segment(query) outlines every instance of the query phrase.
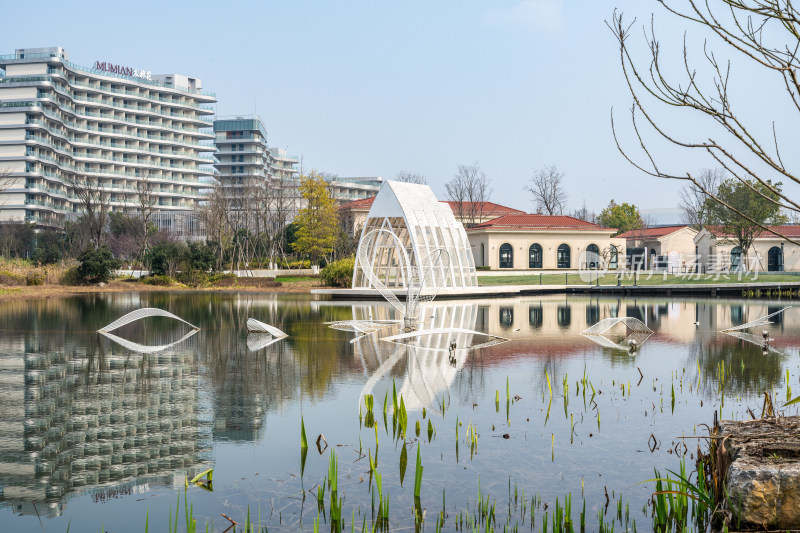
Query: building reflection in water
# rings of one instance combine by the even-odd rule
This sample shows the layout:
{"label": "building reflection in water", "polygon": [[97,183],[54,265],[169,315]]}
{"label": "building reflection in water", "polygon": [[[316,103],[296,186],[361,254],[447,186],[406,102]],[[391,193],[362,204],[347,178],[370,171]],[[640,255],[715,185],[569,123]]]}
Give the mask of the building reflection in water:
{"label": "building reflection in water", "polygon": [[[746,370],[730,380],[732,388],[743,392],[773,381],[780,376],[781,356],[775,352],[765,359],[759,348],[717,333],[719,329],[747,321],[781,308],[773,304],[758,302],[678,301],[649,298],[624,300],[557,296],[497,300],[439,301],[426,304],[422,316],[425,328],[466,328],[509,338],[515,342],[478,350],[457,350],[454,358],[449,357],[448,346],[451,338],[446,335],[420,337],[414,346],[398,346],[379,340],[393,332],[382,331],[364,337],[353,343],[356,358],[360,361],[367,380],[361,393],[382,397],[395,380],[408,409],[436,409],[454,388],[464,388],[467,396],[471,387],[480,385],[480,374],[485,366],[500,364],[510,358],[535,358],[556,371],[566,357],[589,356],[598,352],[609,358],[613,364],[636,365],[636,359],[618,341],[599,346],[579,333],[606,318],[631,317],[639,319],[653,331],[646,342],[655,350],[664,345],[689,345],[693,360],[682,362],[687,369],[700,369],[701,382],[716,383],[714,366],[723,361],[730,367],[736,365]],[[783,331],[800,332],[800,316],[784,313],[771,326],[776,345],[800,345],[800,335],[784,336]],[[354,319],[390,319],[395,317],[382,305],[359,304],[351,306]],[[474,338],[458,341],[459,348],[475,344]]]}
{"label": "building reflection in water", "polygon": [[[96,500],[144,490],[154,483],[183,484],[183,475],[203,468],[215,440],[256,441],[267,436],[267,415],[300,398],[326,399],[337,384],[359,375],[364,391],[373,393],[380,401],[394,380],[409,410],[435,409],[452,395],[466,403],[484,392],[486,369],[525,360],[538,364],[532,375],[535,381],[541,365],[562,376],[559,367],[570,357],[601,357],[611,365],[636,365],[637,358],[595,345],[579,333],[603,318],[630,316],[640,319],[654,332],[640,354],[644,357],[674,352],[689,375],[699,367],[699,384],[711,391],[720,387],[715,375],[721,363],[728,369],[727,392],[759,392],[781,379],[781,355],[763,356],[759,348],[720,334],[719,330],[763,316],[780,307],[780,302],[703,300],[690,301],[549,296],[494,300],[436,301],[425,305],[420,316],[426,328],[464,328],[508,338],[513,341],[482,349],[466,349],[485,340],[444,335],[419,337],[413,346],[380,341],[391,332],[380,331],[350,344],[354,335],[331,330],[323,322],[342,320],[396,320],[391,307],[380,303],[350,304],[272,295],[149,295],[145,298],[129,294],[4,303],[0,308],[0,487],[0,501],[21,513],[57,514],[71,494],[93,490]],[[198,334],[156,354],[135,354],[99,336],[94,330],[130,309],[145,306],[163,307],[203,328]],[[289,332],[289,338],[252,353],[247,349],[245,322],[251,316]],[[774,346],[788,352],[800,345],[800,313],[792,308],[770,325]],[[165,346],[185,333],[155,323],[138,332],[127,330],[128,338]],[[689,350],[663,351],[666,345],[690,346]],[[457,340],[455,353],[448,351],[450,340]]]}
{"label": "building reflection in water", "polygon": [[49,341],[39,342],[37,335],[0,343],[0,404],[3,410],[3,421],[0,425],[0,482],[2,501],[19,513],[60,514],[65,495],[94,489],[96,499],[145,490],[151,482],[176,484],[186,475],[200,470],[209,458],[211,443],[209,424],[202,422],[200,414],[196,338],[185,340],[180,349],[170,349],[154,354],[135,355],[93,333],[74,342],[67,339],[55,350]]}

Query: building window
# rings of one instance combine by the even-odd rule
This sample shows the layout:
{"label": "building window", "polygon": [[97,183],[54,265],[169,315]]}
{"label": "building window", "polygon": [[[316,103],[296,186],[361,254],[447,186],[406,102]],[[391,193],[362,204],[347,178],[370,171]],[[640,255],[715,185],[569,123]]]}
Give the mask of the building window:
{"label": "building window", "polygon": [[505,243],[500,246],[499,251],[499,268],[513,268],[513,249],[511,245],[507,243]]}
{"label": "building window", "polygon": [[538,243],[530,246],[529,251],[529,268],[542,268],[542,247]]}
{"label": "building window", "polygon": [[783,254],[781,248],[776,246],[769,249],[768,254],[768,271],[783,271]]}
{"label": "building window", "polygon": [[732,248],[730,255],[730,271],[736,271],[740,270],[741,262],[741,250],[739,246]]}
{"label": "building window", "polygon": [[529,308],[529,325],[533,328],[541,328],[543,321],[543,309],[540,303],[537,307],[532,305]]}
{"label": "building window", "polygon": [[513,326],[513,307],[501,307],[499,310],[499,316],[500,326],[504,328],[508,328]]}
{"label": "building window", "polygon": [[586,325],[591,326],[599,322],[600,318],[600,312],[599,305],[588,304],[585,309],[586,321]]}
{"label": "building window", "polygon": [[610,254],[609,261],[609,269],[618,269],[618,251],[615,245],[611,245],[609,250]]}
{"label": "building window", "polygon": [[587,246],[586,253],[586,267],[589,269],[599,269],[599,247],[595,244],[591,244]]}
{"label": "building window", "polygon": [[557,268],[570,268],[570,247],[565,244],[561,244],[557,250]]}
{"label": "building window", "polygon": [[557,322],[559,327],[564,328],[568,328],[571,323],[571,307],[567,305],[559,305],[557,308]]}

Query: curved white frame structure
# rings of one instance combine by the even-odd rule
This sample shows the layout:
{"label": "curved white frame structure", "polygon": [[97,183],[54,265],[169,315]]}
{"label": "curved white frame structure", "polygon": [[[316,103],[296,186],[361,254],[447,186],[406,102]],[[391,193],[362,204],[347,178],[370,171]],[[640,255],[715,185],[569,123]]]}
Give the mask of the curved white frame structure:
{"label": "curved white frame structure", "polygon": [[284,332],[273,326],[264,323],[252,318],[248,318],[247,323],[247,328],[249,333],[265,333],[277,338],[287,337],[289,335]]}
{"label": "curved white frame structure", "polygon": [[[592,326],[581,332],[581,335],[601,346],[612,349],[633,352],[645,342],[653,332],[650,328],[639,319],[632,317],[620,317],[616,318],[608,318],[601,320]],[[603,335],[620,323],[624,324],[630,332],[625,339],[618,343],[611,340]]]}
{"label": "curved white frame structure", "polygon": [[150,354],[160,352],[177,345],[196,334],[199,329],[192,329],[181,338],[173,342],[166,345],[148,346],[125,339],[103,330],[98,331],[103,335],[123,347],[136,352]]}
{"label": "curved white frame structure", "polygon": [[[382,186],[371,207],[362,231],[352,283],[352,288],[375,288],[381,290],[374,280],[379,280],[386,289],[408,290],[410,285],[409,267],[417,270],[419,280],[427,280],[430,289],[477,287],[477,279],[473,256],[463,225],[456,220],[449,205],[438,201],[429,186],[387,181]],[[442,261],[443,252],[447,254],[447,262]],[[369,235],[373,236],[368,240],[364,239]]]}
{"label": "curved white frame structure", "polygon": [[201,329],[198,327],[193,325],[187,321],[167,311],[157,308],[143,308],[130,312],[97,331],[102,332],[109,332],[128,324],[141,319],[149,317],[159,316],[171,318],[179,321],[187,325],[196,330]]}

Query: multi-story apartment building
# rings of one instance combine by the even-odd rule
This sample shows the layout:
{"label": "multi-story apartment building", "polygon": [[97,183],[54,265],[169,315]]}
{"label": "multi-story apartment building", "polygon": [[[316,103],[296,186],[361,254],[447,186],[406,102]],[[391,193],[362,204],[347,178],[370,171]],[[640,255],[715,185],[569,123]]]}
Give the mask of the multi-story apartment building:
{"label": "multi-story apartment building", "polygon": [[[217,118],[214,122],[217,178],[227,191],[234,206],[241,205],[245,200],[266,201],[273,202],[276,197],[280,197],[289,211],[296,211],[297,188],[299,183],[298,171],[295,167],[298,162],[297,157],[289,156],[285,149],[268,147],[266,127],[259,116],[234,116]],[[260,198],[255,198],[261,191],[266,193]]]}
{"label": "multi-story apartment building", "polygon": [[73,64],[64,48],[17,49],[14,54],[0,56],[0,92],[0,172],[5,178],[0,181],[0,220],[31,221],[40,226],[60,226],[66,218],[78,216],[82,208],[77,194],[89,187],[115,210],[135,210],[145,190],[152,199],[148,202],[160,213],[184,214],[197,207],[212,171],[213,135],[211,131],[214,95],[202,90],[201,80],[176,74],[153,75],[148,71],[97,61],[91,68]]}

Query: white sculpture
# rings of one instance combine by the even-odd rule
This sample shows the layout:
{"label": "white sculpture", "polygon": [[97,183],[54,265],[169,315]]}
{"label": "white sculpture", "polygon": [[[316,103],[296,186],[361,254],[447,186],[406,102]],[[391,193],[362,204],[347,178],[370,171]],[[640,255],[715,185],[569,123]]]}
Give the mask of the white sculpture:
{"label": "white sculpture", "polygon": [[250,351],[258,351],[288,336],[286,333],[275,327],[264,323],[252,318],[248,318],[247,323],[248,334],[247,337],[247,346]]}
{"label": "white sculpture", "polygon": [[108,332],[143,318],[158,316],[166,317],[174,319],[184,323],[196,330],[200,329],[183,319],[169,312],[156,308],[143,308],[130,312],[97,331],[102,332]]}
{"label": "white sculpture", "polygon": [[[649,337],[653,332],[639,319],[632,317],[622,317],[620,318],[607,318],[600,321],[580,333],[590,340],[604,347],[614,349],[627,351],[633,355]],[[603,335],[619,324],[624,324],[626,329],[627,336],[620,342],[616,342]]]}

